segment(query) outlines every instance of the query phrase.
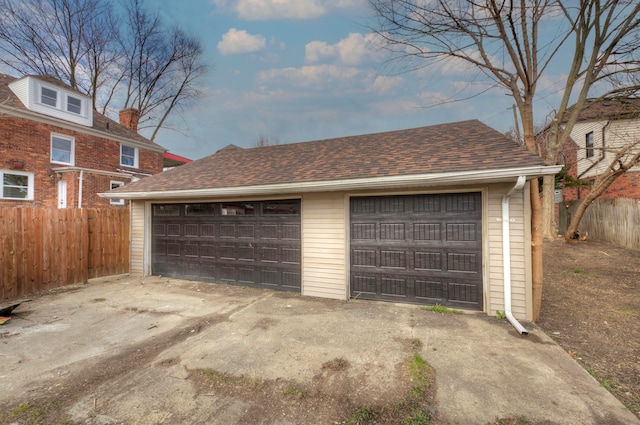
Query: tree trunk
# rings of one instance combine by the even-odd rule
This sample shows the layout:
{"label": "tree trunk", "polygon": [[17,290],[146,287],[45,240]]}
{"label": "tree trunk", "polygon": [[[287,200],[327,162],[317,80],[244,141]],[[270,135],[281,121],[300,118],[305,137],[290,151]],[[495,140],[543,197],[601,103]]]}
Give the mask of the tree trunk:
{"label": "tree trunk", "polygon": [[551,175],[543,175],[542,216],[542,237],[547,240],[551,240],[555,239],[557,235],[556,224],[554,220],[555,216],[555,176]]}
{"label": "tree trunk", "polygon": [[537,179],[531,179],[530,185],[531,221],[531,234],[532,288],[532,318],[534,322],[538,321],[540,315],[542,300],[543,274],[542,245],[543,240],[542,233],[542,213],[541,202],[539,194],[539,185]]}

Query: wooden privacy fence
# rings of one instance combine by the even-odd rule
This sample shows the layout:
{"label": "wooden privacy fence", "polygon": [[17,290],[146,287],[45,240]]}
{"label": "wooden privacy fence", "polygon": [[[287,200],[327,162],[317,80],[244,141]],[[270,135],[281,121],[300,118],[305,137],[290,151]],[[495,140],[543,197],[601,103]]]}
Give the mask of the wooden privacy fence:
{"label": "wooden privacy fence", "polygon": [[[615,199],[596,199],[587,209],[578,227],[580,233],[590,239],[606,241],[624,247],[632,249],[640,249],[640,199],[617,198]],[[560,231],[564,233],[570,220],[574,213],[579,203],[578,201],[568,202],[569,208],[563,208],[564,204],[560,204]]]}
{"label": "wooden privacy fence", "polygon": [[0,263],[3,267],[0,271],[0,299],[5,299],[76,283],[82,283],[91,278],[127,273],[129,269],[129,210],[116,209],[61,209],[0,207]]}

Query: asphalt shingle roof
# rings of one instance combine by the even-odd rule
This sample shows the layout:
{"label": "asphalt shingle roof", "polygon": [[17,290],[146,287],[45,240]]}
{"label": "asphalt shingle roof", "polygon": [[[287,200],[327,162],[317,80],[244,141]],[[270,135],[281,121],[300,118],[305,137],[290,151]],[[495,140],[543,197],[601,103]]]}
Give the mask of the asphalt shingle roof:
{"label": "asphalt shingle roof", "polygon": [[610,120],[621,119],[635,119],[640,117],[640,98],[625,98],[623,99],[615,99],[596,101],[587,101],[587,105],[580,113],[578,117],[578,121]]}
{"label": "asphalt shingle roof", "polygon": [[[126,139],[133,140],[140,143],[148,145],[151,149],[164,150],[161,146],[155,143],[135,132],[121,125],[117,122],[94,110],[93,113],[93,124],[92,129],[106,134],[111,135]],[[2,104],[17,109],[28,110],[8,86],[12,82],[18,79],[14,77],[0,73],[0,104]],[[66,84],[50,76],[37,76],[31,76],[33,77],[68,90],[77,91]]]}
{"label": "asphalt shingle roof", "polygon": [[145,192],[223,188],[275,184],[329,181],[364,178],[511,168],[545,165],[542,159],[521,147],[501,133],[476,120],[469,120],[412,129],[307,142],[245,149],[239,148],[222,149],[212,155],[168,171],[119,188],[115,192]]}

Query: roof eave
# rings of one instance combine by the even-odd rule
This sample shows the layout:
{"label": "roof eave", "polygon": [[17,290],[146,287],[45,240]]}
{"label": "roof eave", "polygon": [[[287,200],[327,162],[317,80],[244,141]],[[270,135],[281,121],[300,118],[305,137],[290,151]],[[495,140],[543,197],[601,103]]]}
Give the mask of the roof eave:
{"label": "roof eave", "polygon": [[165,148],[155,143],[151,144],[144,143],[137,140],[98,130],[92,127],[88,127],[67,121],[60,118],[49,117],[43,114],[34,112],[24,109],[0,104],[0,111],[16,117],[23,118],[38,122],[55,126],[114,141],[130,146],[157,152],[166,152]]}
{"label": "roof eave", "polygon": [[228,196],[247,196],[275,194],[353,190],[406,188],[423,186],[450,185],[463,183],[472,184],[480,184],[509,182],[518,177],[523,175],[529,178],[557,174],[563,166],[536,166],[502,169],[484,170],[396,176],[378,177],[355,179],[261,185],[188,190],[153,191],[139,192],[115,192],[99,193],[100,197],[135,200],[151,199],[158,200],[196,198]]}

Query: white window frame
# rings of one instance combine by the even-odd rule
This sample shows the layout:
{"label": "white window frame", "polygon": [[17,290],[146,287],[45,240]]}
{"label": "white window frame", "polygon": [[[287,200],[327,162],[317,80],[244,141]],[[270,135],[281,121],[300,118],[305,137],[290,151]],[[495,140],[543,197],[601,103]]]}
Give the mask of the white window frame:
{"label": "white window frame", "polygon": [[[79,97],[67,95],[66,98],[66,112],[67,112],[78,115],[83,116],[83,101],[84,100]],[[69,99],[74,99],[80,102],[79,107],[78,105],[79,111],[77,112],[73,111],[69,109],[69,105],[70,105]],[[76,105],[73,106],[76,107]]]}
{"label": "white window frame", "polygon": [[[87,117],[86,99],[84,99],[79,95],[72,95],[55,87],[44,84],[38,84],[38,96],[37,103],[48,108],[52,108],[71,114],[82,117]],[[43,90],[53,91],[56,95],[56,106],[47,103],[43,102]],[[70,106],[69,98],[79,101],[80,103],[78,112],[70,110]],[[78,106],[75,104],[74,108]]]}
{"label": "white window frame", "polygon": [[[110,181],[110,190],[112,190],[118,187],[124,186],[126,182],[116,181]],[[110,200],[110,204],[113,205],[125,205],[125,203],[124,199],[117,199],[111,198]]]}
{"label": "white window frame", "polygon": [[[54,108],[59,108],[60,100],[60,91],[48,86],[44,85],[39,85],[39,92],[38,103],[39,103],[47,107]],[[48,90],[54,92],[55,96],[56,104],[52,105],[43,101],[43,92],[44,90]]]}
{"label": "white window frame", "polygon": [[[50,163],[69,165],[75,165],[75,138],[71,136],[61,135],[63,134],[52,133],[50,139]],[[53,157],[54,146],[53,148],[54,137],[61,140],[65,140],[70,142],[70,162],[56,161]]]}
{"label": "white window frame", "polygon": [[[34,201],[34,173],[9,170],[0,170],[0,199],[5,200],[30,201]],[[27,188],[27,198],[20,198],[4,197],[4,180],[5,174],[19,175],[28,177]]]}
{"label": "white window frame", "polygon": [[[121,144],[120,153],[120,165],[123,166],[131,168],[138,168],[139,166],[139,151],[137,147],[134,147]],[[122,160],[123,158],[123,148],[126,147],[134,150],[134,161],[133,165],[125,164],[124,164]],[[128,158],[131,155],[127,155]]]}

